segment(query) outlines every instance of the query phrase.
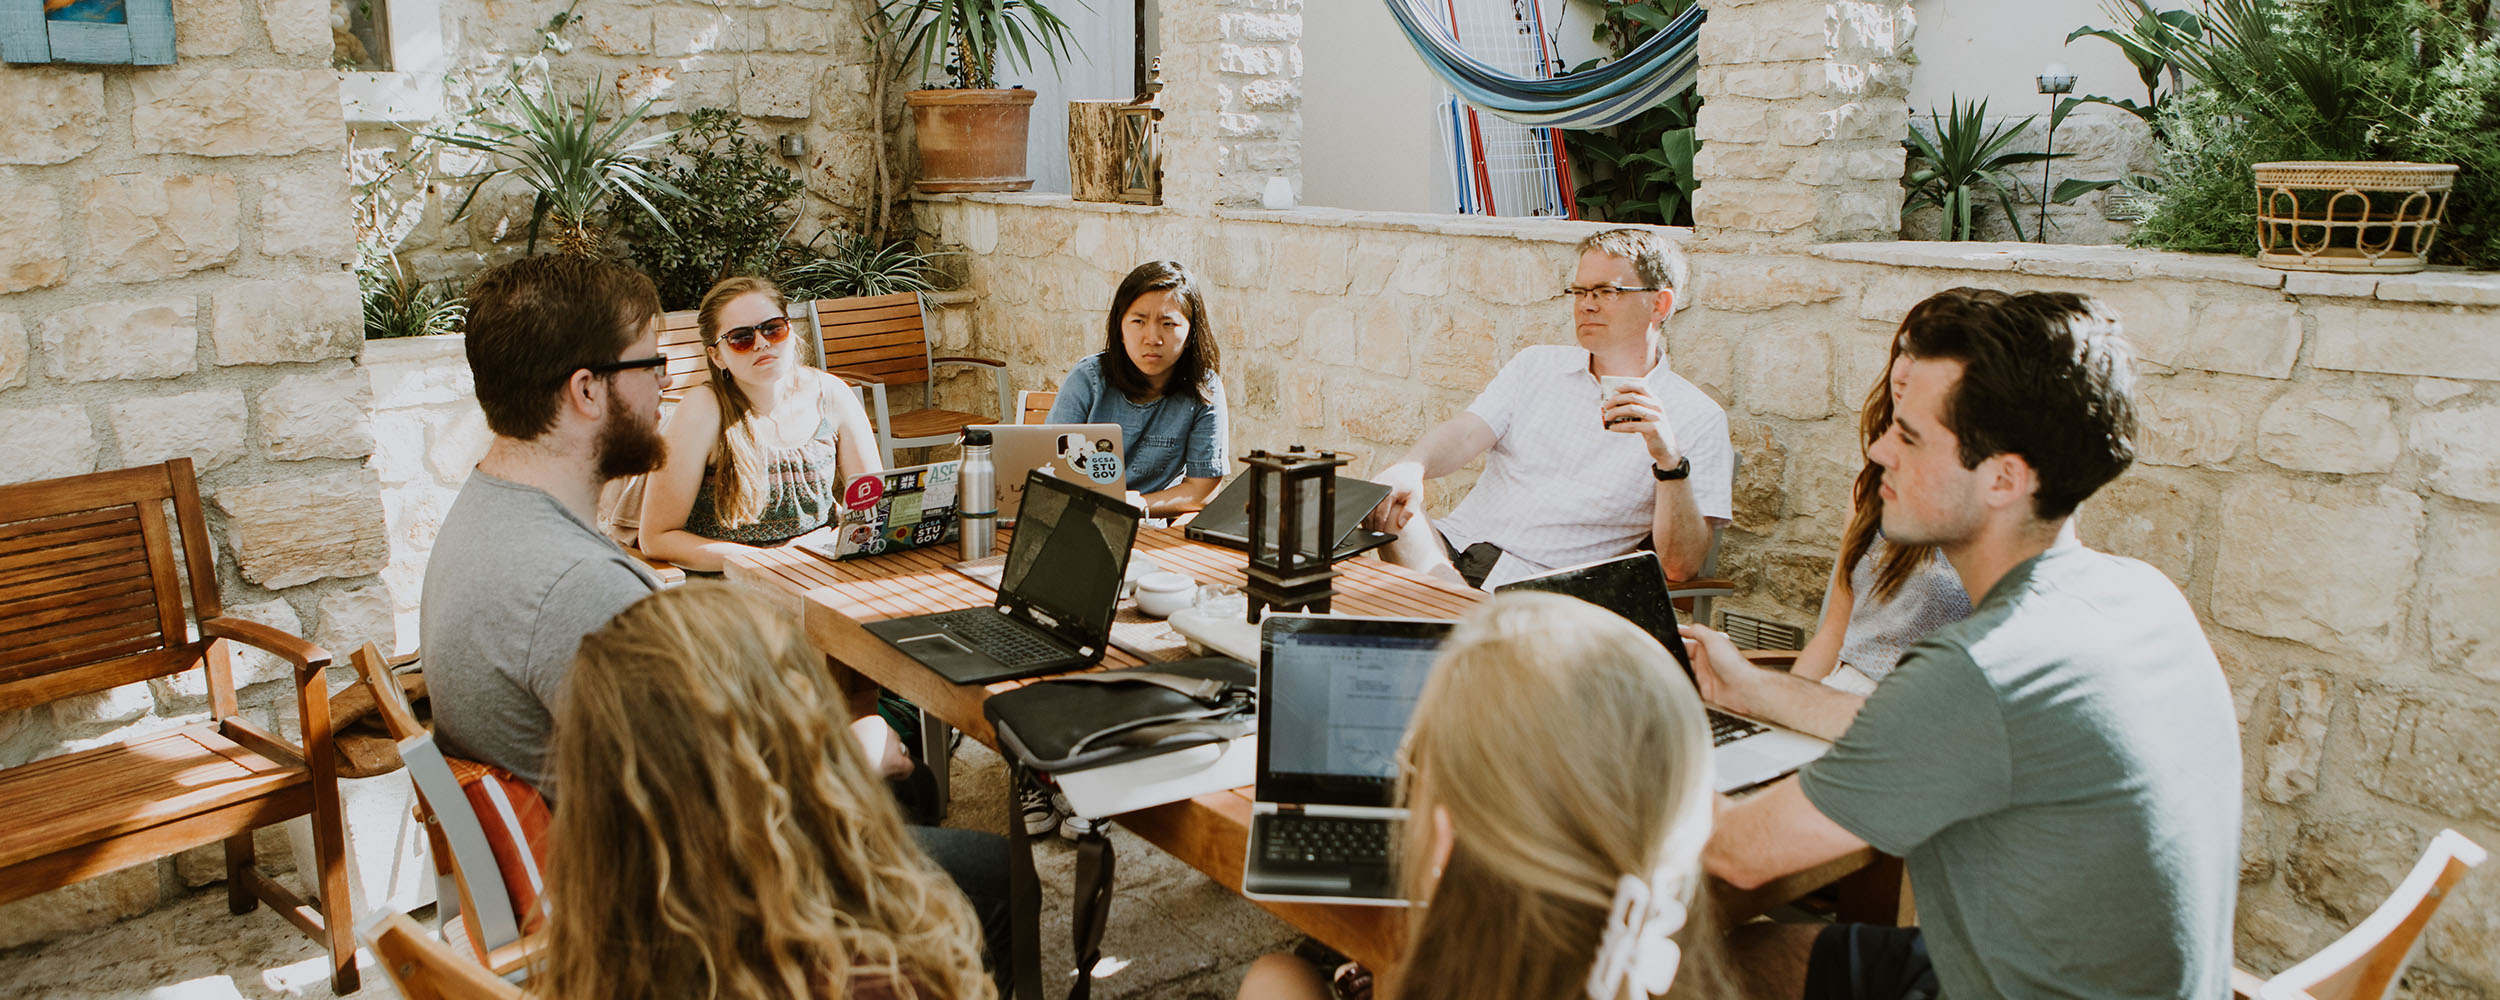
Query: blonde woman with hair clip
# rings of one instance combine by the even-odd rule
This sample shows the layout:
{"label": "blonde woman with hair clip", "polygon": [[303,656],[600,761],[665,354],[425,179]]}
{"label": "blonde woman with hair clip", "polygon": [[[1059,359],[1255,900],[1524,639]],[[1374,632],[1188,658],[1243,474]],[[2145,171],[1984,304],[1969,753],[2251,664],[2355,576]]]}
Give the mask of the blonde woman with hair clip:
{"label": "blonde woman with hair clip", "polygon": [[997,986],[983,971],[983,934],[1005,941],[1005,840],[971,831],[908,827],[843,721],[843,698],[817,652],[791,620],[729,585],[700,581],[647,597],[583,640],[559,708],[552,754],[564,793],[552,828],[546,948],[531,983],[534,995],[562,1000],[732,997],[989,1000]]}
{"label": "blonde woman with hair clip", "polygon": [[[1399,870],[1405,896],[1413,901],[1404,962],[1381,976],[1382,997],[1444,1000],[1636,1000],[1665,995],[1720,996],[1730,993],[1707,907],[1695,905],[1714,801],[1708,723],[1693,687],[1655,639],[1622,618],[1575,599],[1545,593],[1500,595],[1461,621],[1420,695],[1402,754],[1401,797],[1411,811]],[[1310,965],[1292,956],[1270,955],[1254,965],[1239,991],[1244,1000],[1328,997],[1328,988]]]}
{"label": "blonde woman with hair clip", "polygon": [[804,362],[799,329],[786,317],[787,302],[775,285],[761,277],[732,277],[708,290],[698,307],[698,333],[705,346],[706,378],[687,392],[663,426],[668,458],[647,480],[641,513],[640,550],[693,571],[720,572],[730,554],[742,548],[779,546],[828,524],[839,503],[842,485],[849,477],[882,469],[865,409],[841,379]]}

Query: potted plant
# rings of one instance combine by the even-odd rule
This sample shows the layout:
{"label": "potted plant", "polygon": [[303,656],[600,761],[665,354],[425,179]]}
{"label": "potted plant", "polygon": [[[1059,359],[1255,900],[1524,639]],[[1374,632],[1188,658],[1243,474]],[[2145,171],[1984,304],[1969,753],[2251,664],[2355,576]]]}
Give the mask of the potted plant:
{"label": "potted plant", "polygon": [[1003,64],[1030,71],[1035,48],[1054,65],[1075,46],[1066,24],[1041,0],[882,0],[879,8],[889,38],[907,66],[916,62],[924,73],[942,66],[952,86],[914,90],[905,97],[913,113],[921,166],[917,188],[924,192],[1009,191],[1029,189],[1033,181],[1025,172],[1026,141],[1033,91],[999,88],[996,81]]}

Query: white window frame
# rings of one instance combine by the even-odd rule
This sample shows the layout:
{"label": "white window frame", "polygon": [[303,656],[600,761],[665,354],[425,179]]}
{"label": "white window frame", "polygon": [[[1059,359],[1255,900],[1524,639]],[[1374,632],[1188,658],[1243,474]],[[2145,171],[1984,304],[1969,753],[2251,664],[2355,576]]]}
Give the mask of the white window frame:
{"label": "white window frame", "polygon": [[347,122],[425,122],[442,114],[443,84],[452,59],[444,38],[442,0],[385,0],[392,72],[340,71],[340,96]]}

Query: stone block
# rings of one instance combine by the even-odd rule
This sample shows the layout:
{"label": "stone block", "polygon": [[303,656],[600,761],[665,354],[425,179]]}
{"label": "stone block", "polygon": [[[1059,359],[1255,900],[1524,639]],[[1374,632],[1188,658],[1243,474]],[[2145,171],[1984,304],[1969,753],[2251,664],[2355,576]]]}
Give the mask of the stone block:
{"label": "stone block", "polygon": [[2220,467],[2237,455],[2244,433],[2243,393],[2220,391],[2210,383],[2158,378],[2140,381],[2136,396],[2140,426],[2140,461],[2154,465]]}
{"label": "stone block", "polygon": [[335,71],[325,67],[317,70],[259,69],[166,69],[132,76],[133,128],[137,151],[143,154],[170,153],[201,156],[282,155],[335,148],[346,133]]}
{"label": "stone block", "polygon": [[1705,144],[1697,154],[1694,166],[1697,176],[1749,180],[1776,180],[1784,178],[1806,161],[1806,155],[1800,148],[1766,144],[1728,144],[1723,146]]}
{"label": "stone block", "polygon": [[1356,438],[1392,449],[1404,449],[1417,440],[1428,425],[1426,411],[1431,408],[1419,393],[1399,383],[1370,380],[1340,379],[1332,381],[1330,394],[1335,403],[1339,427]]}
{"label": "stone block", "polygon": [[67,250],[61,235],[66,229],[57,188],[45,184],[16,184],[12,178],[0,176],[0,231],[12,234],[10,239],[0,242],[0,295],[60,284],[67,273]]}
{"label": "stone block", "polygon": [[229,540],[245,579],[270,589],[282,589],[329,577],[356,577],[378,572],[387,564],[388,548],[378,482],[371,472],[360,470],[225,487],[216,493],[216,504],[227,513]]}
{"label": "stone block", "polygon": [[1773,428],[1767,423],[1742,419],[1730,421],[1730,440],[1739,460],[1732,490],[1733,524],[1739,530],[1767,536],[1782,518],[1781,485],[1786,465],[1786,452]]}
{"label": "stone block", "polygon": [[2349,926],[2371,913],[2410,867],[2427,838],[2405,826],[2374,820],[2318,819],[2299,825],[2287,861],[2286,884],[2296,899],[2319,910],[2338,924]]}
{"label": "stone block", "polygon": [[2490,763],[2500,759],[2500,711],[2491,702],[2462,698],[2448,691],[2365,684],[2356,692],[2356,728],[2361,744],[2356,761],[2362,785],[2382,796],[2451,817],[2489,822],[2500,819],[2500,773]]}
{"label": "stone block", "polygon": [[[747,48],[733,22],[737,15],[724,8],[707,6],[665,6],[652,8],[649,13],[652,29],[651,53],[660,57],[675,58]],[[762,68],[761,75],[771,75],[772,70]],[[745,82],[754,83],[754,75]]]}
{"label": "stone block", "polygon": [[774,8],[767,11],[767,46],[776,51],[821,53],[831,49],[836,32],[846,29],[828,12],[786,8]]}
{"label": "stone block", "polygon": [[2408,436],[2411,447],[2429,466],[2428,484],[2437,491],[2464,499],[2488,503],[2500,503],[2500,405],[2487,405],[2458,410],[2427,413],[2415,417]]}
{"label": "stone block", "polygon": [[619,56],[653,54],[654,14],[650,9],[604,5],[586,13],[581,31],[581,39],[594,51]]}
{"label": "stone block", "polygon": [[198,341],[195,300],[185,296],[159,299],[108,302],[63,310],[45,319],[36,336],[50,377],[71,381],[168,378],[195,370]]}
{"label": "stone block", "polygon": [[2500,682],[2500,616],[2492,612],[2500,606],[2500,519],[2484,508],[2460,508],[2435,510],[2428,535],[2428,555],[2423,577],[2429,650],[2434,664]]}
{"label": "stone block", "polygon": [[2445,379],[2423,378],[2413,380],[2412,394],[2416,402],[2426,407],[2432,407],[2473,392],[2472,384]]}
{"label": "stone block", "polygon": [[1276,282],[1286,290],[1341,296],[1349,291],[1352,247],[1350,240],[1341,231],[1324,229],[1287,230],[1279,241],[1273,270]]}
{"label": "stone block", "polygon": [[1854,415],[1847,419],[1826,419],[1791,429],[1786,467],[1786,513],[1796,533],[1788,541],[1820,545],[1828,553],[1838,548],[1841,534],[1852,513],[1851,496],[1857,474],[1865,464]]}
{"label": "stone block", "polygon": [[368,642],[375,643],[386,652],[397,649],[396,612],[389,588],[379,583],[331,591],[323,595],[318,605],[314,641],[331,652],[335,661],[344,663],[349,653]]}
{"label": "stone block", "polygon": [[0,164],[50,164],[67,162],[93,150],[103,141],[103,76],[80,68],[16,67],[0,77],[0,106],[9,108],[8,128],[0,130]]}
{"label": "stone block", "polygon": [[2311,306],[2318,324],[2310,363],[2317,368],[2492,381],[2500,379],[2500,339],[2490,336],[2500,313],[2487,308],[2376,305],[2338,305]]}
{"label": "stone block", "polygon": [[218,468],[244,457],[247,416],[240,390],[202,390],[165,397],[131,400],[111,406],[110,417],[124,465],[154,464],[178,457],[191,457],[198,471]]}
{"label": "stone block", "polygon": [[314,168],[259,179],[257,234],[260,254],[273,257],[296,256],[327,262],[354,259],[355,239],[347,207],[353,202],[344,177],[333,163],[323,163]]}
{"label": "stone block", "polygon": [[291,376],[281,379],[257,399],[263,439],[271,457],[283,460],[314,458],[360,458],[372,452],[374,443],[368,414],[372,403],[370,381],[355,367],[343,367],[327,373]]}
{"label": "stone block", "polygon": [[[1714,144],[1744,144],[1771,141],[1772,132],[1770,115],[1776,106],[1766,102],[1727,97],[1713,99],[1705,103],[1696,118],[1697,135],[1704,141],[1703,150],[1712,149]],[[1705,39],[1712,33],[1704,32]],[[1704,172],[1703,177],[1713,176]]]}
{"label": "stone block", "polygon": [[2342,397],[2326,395],[2313,385],[2301,385],[2269,405],[2258,421],[2258,456],[2287,469],[2344,474],[2387,472],[2402,449],[2389,401],[2377,396]]}
{"label": "stone block", "polygon": [[1819,420],[1831,414],[1832,353],[1829,339],[1818,323],[1783,323],[1756,330],[1740,348],[1745,358],[1737,400],[1749,410],[1803,420]]}
{"label": "stone block", "polygon": [[1466,312],[1446,318],[1418,354],[1418,374],[1423,382],[1434,387],[1470,393],[1479,391],[1491,381],[1505,357],[1483,318]]}
{"label": "stone block", "polygon": [[331,26],[331,4],[326,0],[260,0],[262,15],[273,48],[282,56],[319,56],[326,62],[334,53],[335,41]]}
{"label": "stone block", "polygon": [[2318,764],[2332,709],[2330,678],[2314,673],[2281,678],[2276,685],[2276,719],[2262,755],[2264,769],[2261,793],[2267,801],[2283,804],[2295,803],[2315,790]]}
{"label": "stone block", "polygon": [[1235,289],[1255,289],[1267,284],[1267,241],[1262,234],[1266,228],[1227,224],[1215,237],[1215,245],[1204,264],[1212,280],[1219,285]]}
{"label": "stone block", "polygon": [[[1559,288],[1566,283],[1573,262],[1567,250],[1549,245],[1505,241],[1488,246],[1477,247],[1458,255],[1458,283],[1479,297],[1493,304],[1515,306],[1558,304]],[[1567,318],[1567,313],[1554,313],[1556,320]]]}
{"label": "stone block", "polygon": [[1440,295],[1449,291],[1450,269],[1448,248],[1431,243],[1414,243],[1400,250],[1388,284],[1390,289],[1397,292],[1416,295]]}
{"label": "stone block", "polygon": [[93,736],[138,721],[147,715],[155,705],[146,682],[136,682],[49,703],[54,723],[65,737],[74,739]]}
{"label": "stone block", "polygon": [[1738,258],[1714,263],[1712,268],[1696,276],[1696,286],[1680,309],[1706,303],[1710,308],[1745,313],[1756,313],[1785,306],[1819,304],[1839,298],[1847,289],[1846,280],[1835,268],[1815,262],[1781,258]]}
{"label": "stone block", "polygon": [[2201,493],[2185,490],[2171,480],[2176,475],[2138,468],[2104,487],[2085,503],[2077,522],[2082,539],[2096,549],[2145,561],[2165,573],[2176,584],[2184,587],[2190,579],[2205,506]]}
{"label": "stone block", "polygon": [[2161,362],[2173,366],[2278,379],[2289,377],[2302,340],[2303,323],[2293,305],[2283,301],[2257,302],[2233,298],[2206,301],[2195,320],[2169,338],[2172,347],[2170,359]]}
{"label": "stone block", "polygon": [[1760,594],[1802,617],[1812,615],[1826,595],[1834,564],[1834,547],[1800,551],[1756,545],[1743,546],[1722,546],[1720,575],[1735,582],[1740,593]]}
{"label": "stone block", "polygon": [[1703,185],[1694,195],[1696,221],[1703,229],[1724,229],[1776,234],[1787,233],[1810,225],[1815,221],[1817,210],[1815,190],[1810,187],[1773,181],[1727,180]]}
{"label": "stone block", "polygon": [[360,293],[354,275],[343,271],[302,277],[238,283],[218,291],[212,299],[214,319],[210,328],[218,366],[318,361],[353,356],[363,345]]}
{"label": "stone block", "polygon": [[16,313],[0,313],[0,390],[26,385],[29,360],[29,341],[24,323]]}
{"label": "stone block", "polygon": [[1374,374],[1405,378],[1412,370],[1412,351],[1410,347],[1410,327],[1418,334],[1414,339],[1430,346],[1440,339],[1433,335],[1435,325],[1447,322],[1436,306],[1421,301],[1366,309],[1357,316],[1356,358],[1363,369]]}
{"label": "stone block", "polygon": [[179,58],[229,55],[240,49],[249,35],[254,17],[251,5],[243,0],[174,0],[176,51]]}
{"label": "stone block", "polygon": [[1303,24],[1301,14],[1293,12],[1272,13],[1230,13],[1219,16],[1219,30],[1223,38],[1237,42],[1268,44],[1295,42],[1302,36]]}
{"label": "stone block", "polygon": [[84,184],[82,213],[86,228],[89,263],[114,280],[135,281],[161,278],[233,262],[240,242],[240,207],[235,179],[222,174],[164,175],[132,173],[101,177]]}
{"label": "stone block", "polygon": [[1324,381],[1320,375],[1312,371],[1295,370],[1286,375],[1287,400],[1289,407],[1289,417],[1297,428],[1314,429],[1328,426],[1325,402],[1326,394]]}
{"label": "stone block", "polygon": [[1818,60],[1702,67],[1701,75],[1703,93],[1713,97],[1724,95],[1770,101],[1788,101],[1824,92],[1832,82],[1827,71],[1833,66]]}
{"label": "stone block", "polygon": [[157,864],[153,860],[0,906],[0,950],[14,948],[97,927],[147,912],[160,904],[162,892]]}
{"label": "stone block", "polygon": [[[2455,893],[2428,927],[2426,949],[2428,956],[2456,973],[2487,984],[2500,983],[2500,890],[2494,887],[2495,880],[2486,875],[2480,878],[2466,878],[2451,892]],[[2459,991],[2459,998],[2473,995],[2470,987]]]}
{"label": "stone block", "polygon": [[2411,592],[2421,552],[2422,502],[2418,496],[2391,488],[2244,478],[2224,493],[2210,611],[2216,622],[2253,633],[2294,640],[2329,651],[2381,658],[2395,655],[2403,625],[2404,596]]}
{"label": "stone block", "polygon": [[87,473],[96,469],[97,449],[90,420],[83,406],[72,405],[0,410],[0,426],[9,430],[0,436],[0,483],[24,482]]}

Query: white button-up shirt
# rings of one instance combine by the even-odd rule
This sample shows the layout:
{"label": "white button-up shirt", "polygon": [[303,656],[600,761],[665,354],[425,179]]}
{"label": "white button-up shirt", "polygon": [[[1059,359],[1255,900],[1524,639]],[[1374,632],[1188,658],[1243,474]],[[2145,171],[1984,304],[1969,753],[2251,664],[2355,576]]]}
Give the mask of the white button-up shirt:
{"label": "white button-up shirt", "polygon": [[[1573,345],[1529,346],[1509,361],[1467,409],[1489,425],[1496,438],[1482,475],[1458,507],[1436,525],[1450,544],[1461,549],[1489,540],[1505,552],[1484,583],[1489,588],[1552,569],[1620,555],[1633,550],[1652,530],[1657,502],[1653,463],[1639,434],[1608,430],[1602,425],[1599,384],[1590,370],[1591,353]],[[1729,520],[1734,458],[1724,411],[1702,391],[1672,371],[1663,355],[1644,379],[1662,407],[1678,454],[1691,460],[1689,486],[1701,516]]]}

